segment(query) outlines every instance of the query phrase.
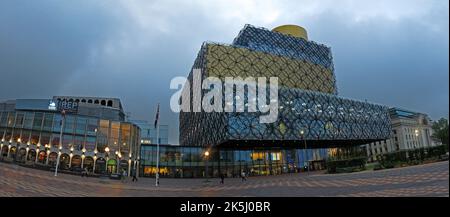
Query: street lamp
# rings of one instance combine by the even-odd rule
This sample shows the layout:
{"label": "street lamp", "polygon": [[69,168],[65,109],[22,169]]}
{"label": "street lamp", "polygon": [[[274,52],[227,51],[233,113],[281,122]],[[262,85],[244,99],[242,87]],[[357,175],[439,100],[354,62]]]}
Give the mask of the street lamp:
{"label": "street lamp", "polygon": [[2,154],[4,144],[4,140],[2,137],[0,144],[0,158],[3,158],[3,152]]}
{"label": "street lamp", "polygon": [[40,146],[42,145],[38,142],[36,146],[37,146],[36,150],[35,159],[34,158],[35,162],[36,164],[38,160],[38,155],[40,151]]}
{"label": "street lamp", "polygon": [[208,166],[209,154],[210,154],[208,150],[204,152],[204,154],[206,162],[205,165],[205,170],[206,182],[210,181],[208,179]]}
{"label": "street lamp", "polygon": [[46,154],[46,160],[45,164],[48,165],[49,160],[49,156],[51,152],[50,150],[50,146],[49,145],[46,152],[47,156]]}
{"label": "street lamp", "polygon": [[110,147],[106,146],[105,151],[106,158],[105,169],[106,173],[108,173],[108,167],[109,153],[109,148]]}
{"label": "street lamp", "polygon": [[419,145],[419,130],[417,129],[416,128],[415,133],[416,139],[415,146],[418,145]]}
{"label": "street lamp", "polygon": [[307,155],[307,146],[306,139],[304,139],[304,132],[305,134],[304,130],[301,130],[300,132],[302,140],[304,141],[305,151],[305,161],[307,164],[307,171],[309,176],[309,169],[310,171],[309,166],[309,161],[307,161],[308,156]]}
{"label": "street lamp", "polygon": [[19,145],[20,147],[21,140],[22,139],[18,138],[16,144],[16,148],[15,157],[14,161],[17,162],[17,158],[19,151]]}
{"label": "street lamp", "polygon": [[46,144],[44,145],[46,153],[46,157],[45,164],[48,165],[50,151],[51,145],[50,144]]}
{"label": "street lamp", "polygon": [[27,142],[26,151],[25,160],[23,161],[27,162],[28,158],[29,150],[30,142]]}

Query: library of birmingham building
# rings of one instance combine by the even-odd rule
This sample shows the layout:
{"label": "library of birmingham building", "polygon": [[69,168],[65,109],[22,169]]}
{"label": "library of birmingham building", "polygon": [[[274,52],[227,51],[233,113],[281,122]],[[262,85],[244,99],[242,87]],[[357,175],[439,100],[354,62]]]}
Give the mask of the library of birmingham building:
{"label": "library of birmingham building", "polygon": [[[308,40],[306,31],[302,27],[290,25],[277,27],[273,31],[246,25],[230,45],[207,42],[203,44],[187,79],[192,85],[196,69],[200,69],[202,79],[209,77],[219,78],[222,82],[228,77],[237,78],[278,77],[278,117],[275,122],[267,124],[259,122],[260,113],[252,112],[180,112],[180,146],[166,146],[161,148],[161,174],[173,177],[201,177],[206,172],[210,177],[224,174],[229,177],[238,176],[242,171],[250,175],[266,175],[296,172],[323,168],[324,159],[342,148],[359,147],[363,144],[384,140],[390,136],[391,128],[388,107],[339,97],[337,91],[332,58],[330,48]],[[141,151],[141,171],[144,176],[154,176],[156,162],[156,146],[142,146]],[[188,94],[193,98],[193,90],[189,90]],[[222,91],[222,99],[225,99],[225,91]],[[207,93],[203,90],[202,97]],[[244,103],[249,101],[247,96]]]}
{"label": "library of birmingham building", "polygon": [[[187,80],[192,83],[194,69],[201,69],[201,77],[216,77],[223,81],[227,77],[278,77],[278,117],[274,123],[259,123],[259,113],[241,112],[180,112],[180,145],[160,145],[160,177],[216,177],[223,173],[229,177],[238,176],[243,171],[250,175],[267,175],[298,172],[323,168],[326,157],[334,154],[343,148],[356,148],[361,145],[384,140],[390,137],[391,128],[388,107],[349,99],[338,96],[331,52],[330,48],[308,40],[306,31],[302,27],[290,25],[277,27],[273,31],[246,25],[230,45],[206,42],[202,46]],[[0,134],[2,138],[2,157],[17,156],[18,159],[26,159],[45,164],[54,164],[57,154],[61,151],[61,166],[67,168],[88,166],[98,173],[112,173],[137,166],[139,175],[151,177],[156,174],[157,148],[154,141],[149,144],[142,144],[138,126],[132,123],[125,122],[120,100],[112,99],[54,97],[52,102],[56,102],[57,106],[66,102],[77,102],[78,108],[75,115],[68,114],[62,140],[62,146],[59,150],[60,112],[49,109],[49,100],[41,102],[42,109],[38,109],[38,102],[15,100],[15,106],[1,105]]]}

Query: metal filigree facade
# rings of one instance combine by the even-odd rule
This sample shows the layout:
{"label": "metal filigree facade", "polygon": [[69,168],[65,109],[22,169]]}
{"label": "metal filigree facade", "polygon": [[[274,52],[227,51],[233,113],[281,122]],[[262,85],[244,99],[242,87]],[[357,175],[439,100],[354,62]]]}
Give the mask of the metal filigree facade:
{"label": "metal filigree facade", "polygon": [[[380,105],[338,97],[331,53],[329,48],[301,38],[297,38],[264,29],[246,25],[235,39],[232,45],[228,45],[212,43],[204,43],[194,64],[193,69],[197,68],[202,70],[202,78],[209,77],[219,77],[222,81],[227,77],[279,77],[279,99],[278,118],[276,122],[269,124],[259,124],[260,113],[238,112],[225,113],[187,112],[180,112],[180,144],[190,146],[203,146],[220,145],[224,147],[229,146],[290,146],[301,147],[302,141],[306,140],[314,148],[335,147],[357,145],[388,138],[391,130],[388,107]],[[192,83],[192,70],[187,79]]]}

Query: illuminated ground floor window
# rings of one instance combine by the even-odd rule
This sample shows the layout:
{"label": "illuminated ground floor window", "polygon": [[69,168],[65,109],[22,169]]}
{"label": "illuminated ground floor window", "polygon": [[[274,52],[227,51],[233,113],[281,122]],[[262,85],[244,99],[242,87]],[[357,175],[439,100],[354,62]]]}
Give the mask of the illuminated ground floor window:
{"label": "illuminated ground floor window", "polygon": [[[160,177],[185,178],[190,178],[205,177],[207,172],[208,177],[219,177],[221,173],[228,177],[240,177],[243,171],[247,176],[262,176],[304,172],[309,168],[310,171],[315,170],[321,170],[325,168],[325,161],[328,153],[328,149],[286,149],[274,148],[268,149],[236,150],[230,149],[218,150],[213,148],[209,149],[210,154],[207,158],[204,154],[206,150],[205,148],[184,146],[171,146],[166,145],[160,146],[159,167],[159,171]],[[156,173],[157,151],[156,145],[143,145],[141,148],[140,175],[144,177],[154,177]]]}

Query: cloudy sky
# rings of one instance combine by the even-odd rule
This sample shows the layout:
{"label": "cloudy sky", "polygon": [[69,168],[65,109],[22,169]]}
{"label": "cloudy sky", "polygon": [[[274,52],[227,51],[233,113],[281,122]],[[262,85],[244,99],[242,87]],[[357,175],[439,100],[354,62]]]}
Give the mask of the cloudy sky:
{"label": "cloudy sky", "polygon": [[170,80],[177,76],[186,76],[203,41],[230,43],[245,24],[271,28],[284,24],[297,24],[307,28],[310,39],[332,47],[339,95],[399,107],[430,114],[433,119],[449,116],[449,4],[447,0],[355,0],[290,0],[280,1],[258,0],[251,1],[235,0],[203,1],[101,0],[80,0],[76,1],[46,0],[29,1],[23,0],[0,0],[0,100],[22,98],[49,98],[54,95],[77,95],[119,97],[132,118],[153,121],[157,102],[162,102],[161,123],[170,125],[170,143],[178,144],[178,115],[170,111],[169,98],[175,91],[169,89]]}

